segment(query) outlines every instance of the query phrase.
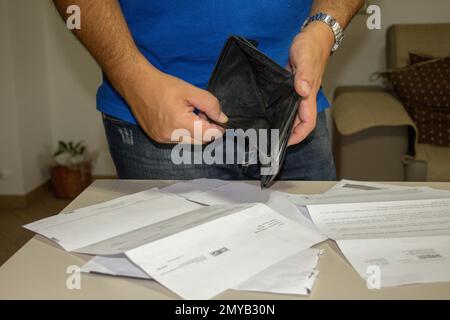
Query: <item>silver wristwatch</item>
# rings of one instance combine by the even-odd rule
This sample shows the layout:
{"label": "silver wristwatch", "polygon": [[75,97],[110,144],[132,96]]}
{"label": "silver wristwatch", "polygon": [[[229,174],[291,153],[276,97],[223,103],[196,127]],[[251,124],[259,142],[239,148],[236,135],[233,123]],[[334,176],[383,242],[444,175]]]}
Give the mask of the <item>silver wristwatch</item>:
{"label": "silver wristwatch", "polygon": [[325,23],[330,27],[334,34],[335,40],[335,42],[332,48],[331,52],[335,52],[338,48],[342,42],[344,38],[344,32],[339,22],[329,15],[325,13],[317,13],[312,16],[308,17],[305,21],[301,29],[302,30],[311,22],[316,21],[320,21]]}

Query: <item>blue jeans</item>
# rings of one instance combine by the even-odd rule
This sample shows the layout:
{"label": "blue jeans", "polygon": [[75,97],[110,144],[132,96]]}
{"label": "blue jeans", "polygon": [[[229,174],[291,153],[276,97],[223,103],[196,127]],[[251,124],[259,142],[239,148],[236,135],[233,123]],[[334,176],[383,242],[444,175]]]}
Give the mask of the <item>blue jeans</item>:
{"label": "blue jeans", "polygon": [[[177,165],[172,162],[171,156],[173,145],[160,144],[149,138],[139,126],[103,114],[103,122],[109,147],[118,175],[120,179],[150,179],[173,180],[184,180],[200,178],[212,178],[226,180],[260,180],[259,169],[255,164],[245,167],[239,164],[187,164]],[[315,129],[306,140],[297,145],[287,148],[285,160],[278,175],[277,180],[317,180],[324,181],[336,179],[335,168],[331,151],[326,121],[325,112],[319,112]]]}

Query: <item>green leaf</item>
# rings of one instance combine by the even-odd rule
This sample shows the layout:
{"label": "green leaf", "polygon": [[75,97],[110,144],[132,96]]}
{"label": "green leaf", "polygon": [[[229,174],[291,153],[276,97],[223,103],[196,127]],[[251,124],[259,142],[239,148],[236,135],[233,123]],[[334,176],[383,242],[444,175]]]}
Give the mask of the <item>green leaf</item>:
{"label": "green leaf", "polygon": [[58,141],[58,147],[56,151],[54,152],[53,156],[56,157],[62,154],[66,153],[73,157],[83,156],[86,152],[86,148],[84,140],[82,140],[75,143],[72,141],[66,142],[62,141]]}
{"label": "green leaf", "polygon": [[67,150],[68,149],[68,145],[63,141],[59,141],[59,144],[63,150]]}

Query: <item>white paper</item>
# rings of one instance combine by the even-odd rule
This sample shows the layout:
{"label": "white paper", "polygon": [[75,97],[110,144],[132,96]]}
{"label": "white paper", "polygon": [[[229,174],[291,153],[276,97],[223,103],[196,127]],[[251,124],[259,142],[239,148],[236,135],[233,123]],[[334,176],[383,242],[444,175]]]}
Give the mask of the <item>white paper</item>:
{"label": "white paper", "polygon": [[441,199],[450,198],[450,192],[443,190],[439,190],[426,187],[407,188],[384,189],[378,190],[365,191],[357,190],[359,191],[335,190],[331,192],[319,195],[305,195],[285,194],[288,199],[297,206],[303,206],[319,204],[331,204],[352,203],[375,202],[414,200]]}
{"label": "white paper", "polygon": [[[417,200],[324,205],[309,205],[308,210],[312,219],[318,228],[329,237],[336,240],[342,252],[362,278],[366,279],[371,276],[371,281],[376,281],[375,277],[379,276],[378,286],[382,287],[418,283],[450,281],[450,199],[432,199],[430,200]],[[374,275],[374,266],[379,268],[378,274]]]}
{"label": "white paper", "polygon": [[[240,182],[201,179],[179,183],[165,188],[163,192],[153,189],[45,219],[25,226],[30,230],[43,235],[56,242],[68,251],[102,255],[91,260],[82,270],[147,279],[152,277],[185,299],[205,299],[210,298],[230,288],[244,290],[302,294],[310,289],[317,275],[312,265],[317,263],[317,256],[313,259],[300,258],[312,262],[307,266],[294,260],[311,246],[326,239],[324,234],[337,241],[346,256],[360,274],[368,262],[390,261],[385,270],[384,286],[416,282],[447,281],[440,271],[448,263],[447,254],[442,245],[450,234],[450,192],[423,187],[406,187],[344,180],[322,195],[293,195],[271,190],[262,190],[258,187]],[[425,262],[430,269],[421,267],[425,261],[404,263],[416,251],[418,259],[431,258]],[[430,270],[437,270],[434,276],[429,275]],[[383,250],[393,244],[382,257]],[[409,248],[405,239],[412,239]],[[290,283],[293,276],[300,280]],[[400,262],[393,257],[404,257]]]}
{"label": "white paper", "polygon": [[283,195],[289,199],[307,219],[312,221],[307,207],[308,205],[325,204],[330,204],[374,202],[397,201],[408,200],[431,199],[443,199],[450,198],[450,192],[447,190],[440,190],[427,187],[411,187],[397,186],[385,184],[353,181],[346,180],[342,180],[324,194],[303,195],[283,193]]}
{"label": "white paper", "polygon": [[185,181],[174,184],[161,189],[162,191],[172,193],[190,200],[207,205],[229,204],[252,203],[260,202],[265,204],[269,199],[270,195],[273,191],[266,189],[262,190],[260,187],[237,181],[225,181],[213,179],[196,179],[198,180]]}
{"label": "white paper", "polygon": [[432,199],[427,200],[376,202],[344,204],[312,205],[308,206],[308,210],[316,226],[326,235],[330,238],[335,240],[350,239],[387,238],[446,235],[450,233],[450,199]]}
{"label": "white paper", "polygon": [[[339,240],[338,245],[346,257],[362,278],[367,280],[370,277],[369,281],[372,286],[376,286],[378,279],[380,287],[385,287],[409,284],[439,282],[450,282],[450,236],[441,236],[439,237],[426,237],[383,239],[349,240]],[[379,269],[373,269],[376,265]]]}
{"label": "white paper", "polygon": [[[299,253],[271,266],[242,283],[237,285],[232,289],[244,291],[252,291],[298,295],[308,295],[311,291],[316,279],[318,275],[316,268],[321,251],[316,249],[307,249]],[[124,255],[116,256],[97,256],[93,258],[82,267],[81,271],[87,273],[96,273],[114,276],[130,277],[151,280],[152,278],[134,264]]]}
{"label": "white paper", "polygon": [[[143,274],[135,269],[131,271],[120,254],[124,254],[139,268],[185,298],[209,298],[245,280],[266,268],[325,239],[323,235],[309,222],[301,216],[296,207],[280,194],[267,192],[260,193],[260,189],[250,186],[255,199],[261,200],[260,194],[265,194],[268,204],[283,212],[288,218],[283,216],[264,204],[243,203],[244,199],[240,201],[217,201],[212,203],[240,203],[208,206],[171,194],[153,189],[55,216],[28,225],[25,227],[58,243],[66,250],[90,254],[112,256],[109,261],[94,260],[85,268],[112,274],[118,274],[130,272],[128,276],[143,278]],[[205,270],[215,270],[210,277],[218,279],[220,269],[222,279],[202,287],[196,286],[195,293],[188,290],[185,282],[206,274]],[[221,196],[227,197],[229,189],[223,189],[224,182],[205,180],[199,185],[199,189],[219,188]],[[170,272],[162,272],[158,268],[165,263],[177,269]],[[247,185],[242,184],[232,191],[246,192]],[[177,277],[184,279],[175,283],[171,280]],[[209,258],[204,263],[201,256]],[[236,199],[236,192],[231,197]]]}
{"label": "white paper", "polygon": [[50,217],[24,226],[25,228],[42,235],[61,245],[65,250],[91,254],[115,254],[122,253],[130,248],[131,244],[125,243],[124,238],[133,243],[145,239],[146,235],[143,229],[148,226],[169,218],[178,216],[184,213],[204,207],[180,197],[152,189],[112,200],[106,202]]}
{"label": "white paper", "polygon": [[[288,218],[309,226],[318,231],[311,222],[305,206],[297,206],[290,200],[294,195],[282,192],[266,189],[262,190],[260,187],[238,181],[226,181],[214,179],[197,179],[195,180],[179,182],[162,189],[162,191],[172,193],[192,201],[206,205],[232,204],[253,203],[264,203],[279,213]],[[322,241],[327,238],[323,237]]]}
{"label": "white paper", "polygon": [[299,224],[282,216],[264,204],[257,204],[241,211],[237,214],[229,214],[187,230],[175,234],[126,252],[128,258],[141,268],[154,279],[184,298],[189,299],[209,299],[226,290],[235,286],[267,268],[309,247],[310,240],[302,231]]}
{"label": "white paper", "polygon": [[377,192],[385,190],[396,190],[415,189],[416,187],[407,186],[401,185],[397,185],[386,183],[375,182],[359,181],[343,179],[339,181],[331,188],[322,195],[342,194],[346,194],[353,193],[353,194],[360,193]]}
{"label": "white paper", "polygon": [[312,289],[318,274],[316,268],[321,251],[316,249],[307,249],[299,253],[271,266],[235,287],[236,290],[251,291],[265,292],[298,295],[309,295]]}
{"label": "white paper", "polygon": [[95,273],[114,276],[118,276],[135,278],[146,279],[150,280],[152,278],[149,276],[137,266],[128,259],[124,253],[120,255],[112,256],[96,256],[88,261],[86,264],[81,267],[81,272],[90,273]]}

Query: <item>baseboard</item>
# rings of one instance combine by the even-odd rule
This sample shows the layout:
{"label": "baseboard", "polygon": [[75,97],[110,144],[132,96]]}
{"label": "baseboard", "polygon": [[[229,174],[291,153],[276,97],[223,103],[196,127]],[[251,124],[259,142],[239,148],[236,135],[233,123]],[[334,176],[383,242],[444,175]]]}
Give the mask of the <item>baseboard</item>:
{"label": "baseboard", "polygon": [[29,192],[23,195],[0,195],[0,208],[25,208],[30,203],[40,198],[44,195],[49,192],[50,188],[50,179]]}
{"label": "baseboard", "polygon": [[[27,193],[23,195],[0,195],[0,208],[24,208],[28,206],[32,202],[40,198],[51,190],[50,179],[39,186]],[[112,180],[117,179],[117,175],[94,175],[92,180],[102,180],[107,179]]]}

